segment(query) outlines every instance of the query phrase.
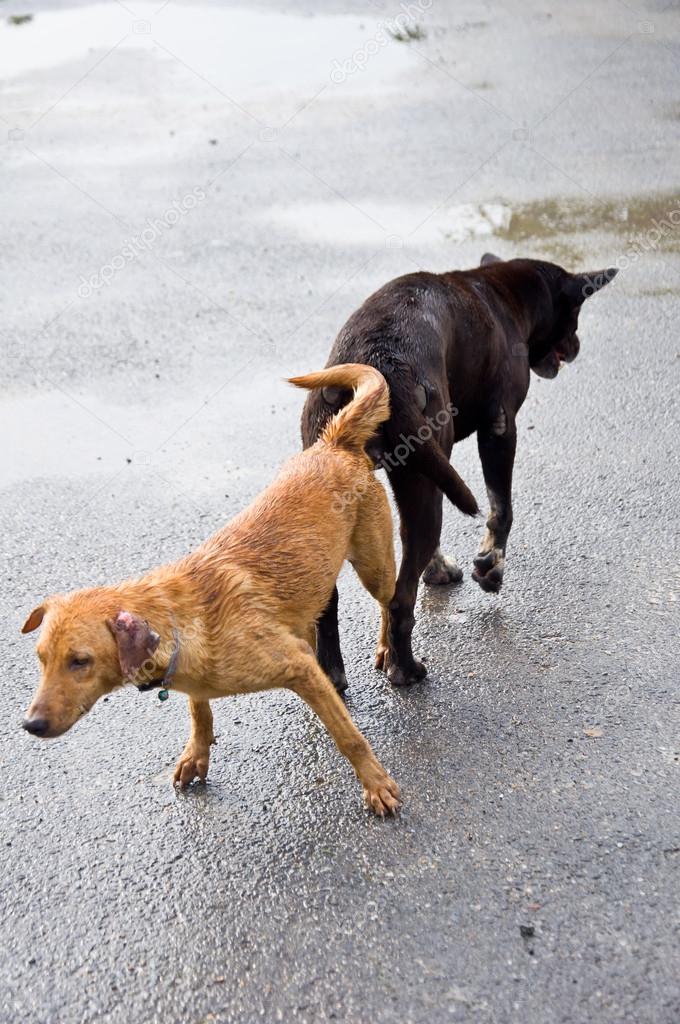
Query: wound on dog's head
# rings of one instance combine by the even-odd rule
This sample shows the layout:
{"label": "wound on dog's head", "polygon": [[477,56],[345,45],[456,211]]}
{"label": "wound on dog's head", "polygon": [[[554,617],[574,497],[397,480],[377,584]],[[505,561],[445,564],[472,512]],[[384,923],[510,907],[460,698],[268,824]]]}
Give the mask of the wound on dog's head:
{"label": "wound on dog's head", "polygon": [[106,623],[116,640],[121,671],[124,679],[129,679],[141,668],[145,661],[153,655],[160,643],[160,635],[150,628],[148,622],[135,614],[125,611],[119,611],[115,619],[107,619]]}

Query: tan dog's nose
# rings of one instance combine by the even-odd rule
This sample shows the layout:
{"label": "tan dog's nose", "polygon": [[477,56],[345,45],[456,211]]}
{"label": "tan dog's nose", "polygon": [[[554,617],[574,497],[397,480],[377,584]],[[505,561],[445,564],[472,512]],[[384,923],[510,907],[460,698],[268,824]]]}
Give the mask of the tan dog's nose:
{"label": "tan dog's nose", "polygon": [[35,736],[43,736],[49,731],[49,721],[44,718],[25,718],[22,724],[23,729]]}

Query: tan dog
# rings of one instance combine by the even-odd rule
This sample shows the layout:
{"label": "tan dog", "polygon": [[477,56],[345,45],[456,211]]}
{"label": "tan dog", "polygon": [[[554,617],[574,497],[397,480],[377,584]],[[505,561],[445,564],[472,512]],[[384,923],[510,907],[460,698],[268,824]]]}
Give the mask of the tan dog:
{"label": "tan dog", "polygon": [[330,421],[318,443],[289,461],[273,484],[231,522],[186,558],[132,581],[51,597],[30,614],[21,632],[27,633],[44,624],[36,649],[42,665],[42,678],[23,725],[30,734],[51,738],[66,732],[104,695],[128,682],[145,689],[160,685],[188,694],[192,733],[176,767],[174,781],[183,787],[196,777],[205,780],[214,736],[210,699],[286,686],[310,705],[352,765],[362,785],[366,801],[379,815],[396,812],[400,791],[374,755],[313,654],[315,623],[327,604],[343,561],[349,558],[365,587],[381,605],[382,625],[375,664],[384,668],[388,606],[396,585],[391,516],[385,491],[376,478],[363,446],[389,414],[388,388],[382,374],[370,366],[346,364],[290,381],[307,389],[330,386],[355,389],[355,399]]}

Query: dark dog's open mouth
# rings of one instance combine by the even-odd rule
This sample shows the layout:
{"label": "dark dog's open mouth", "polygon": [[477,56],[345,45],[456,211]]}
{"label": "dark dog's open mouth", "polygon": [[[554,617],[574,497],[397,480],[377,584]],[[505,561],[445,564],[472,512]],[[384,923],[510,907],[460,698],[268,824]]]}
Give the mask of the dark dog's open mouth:
{"label": "dark dog's open mouth", "polygon": [[555,378],[566,361],[563,354],[555,350],[551,350],[537,363],[531,367],[538,376],[549,379]]}
{"label": "dark dog's open mouth", "polygon": [[541,359],[531,367],[536,374],[542,377],[549,379],[555,378],[563,366],[574,361],[578,353],[578,343],[573,351],[564,351],[560,348],[553,348]]}

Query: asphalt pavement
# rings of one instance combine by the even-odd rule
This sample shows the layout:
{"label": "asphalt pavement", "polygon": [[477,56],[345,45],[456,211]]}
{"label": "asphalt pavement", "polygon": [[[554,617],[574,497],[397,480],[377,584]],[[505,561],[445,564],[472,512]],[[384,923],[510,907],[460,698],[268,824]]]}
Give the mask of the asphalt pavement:
{"label": "asphalt pavement", "polygon": [[[677,3],[415,2],[406,11],[387,2],[218,4],[4,0],[0,9],[2,232],[2,364],[0,504],[3,598],[0,608],[1,1022],[41,1024],[224,1024],[255,1021],[525,1024],[674,1024],[680,1017],[680,721],[678,613],[680,191],[678,187],[680,17]],[[284,692],[226,701],[215,708],[218,734],[208,784],[176,796],[169,781],[189,728],[184,698],[120,691],[59,740],[40,742],[19,728],[38,677],[33,637],[18,634],[27,612],[50,593],[122,579],[184,554],[246,505],[298,446],[302,396],[282,380],[320,367],[343,320],[382,282],[420,267],[435,271],[473,265],[486,250],[558,260],[573,271],[619,265],[617,279],[583,308],[580,357],[554,381],[534,379],[520,418],[513,527],[502,594],[485,595],[469,578],[482,526],[446,509],[443,547],[467,568],[463,585],[419,594],[414,650],[428,659],[428,679],[409,690],[393,690],[371,664],[379,616],[349,570],[341,575],[341,623],[351,713],[405,793],[400,819],[381,823],[364,811],[354,776],[309,710]],[[473,440],[454,449],[455,466],[481,499],[484,486]]]}

